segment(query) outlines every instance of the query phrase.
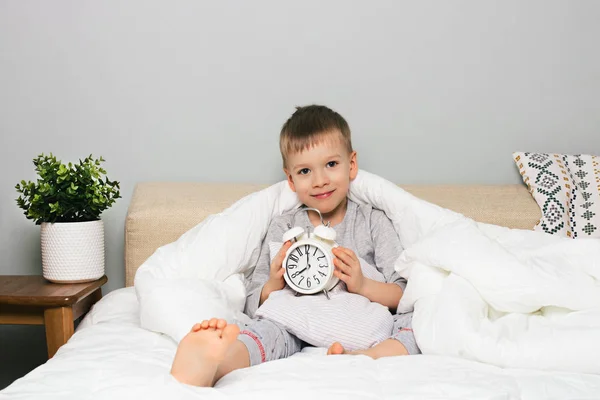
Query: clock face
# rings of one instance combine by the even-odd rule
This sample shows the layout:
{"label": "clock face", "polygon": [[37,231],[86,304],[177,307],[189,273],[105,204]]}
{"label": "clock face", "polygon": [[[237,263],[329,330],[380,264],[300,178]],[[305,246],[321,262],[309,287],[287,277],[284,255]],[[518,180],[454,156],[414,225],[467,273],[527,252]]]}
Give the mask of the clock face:
{"label": "clock face", "polygon": [[286,276],[288,283],[293,288],[304,293],[315,291],[322,290],[332,274],[332,266],[329,265],[328,258],[324,253],[321,248],[311,244],[300,244],[292,249],[285,262]]}

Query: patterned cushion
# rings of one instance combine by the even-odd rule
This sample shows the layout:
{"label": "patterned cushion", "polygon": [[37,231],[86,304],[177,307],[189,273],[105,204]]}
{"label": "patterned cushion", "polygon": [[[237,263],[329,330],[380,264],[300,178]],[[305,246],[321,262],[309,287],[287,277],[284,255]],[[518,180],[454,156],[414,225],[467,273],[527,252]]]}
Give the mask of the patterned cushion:
{"label": "patterned cushion", "polygon": [[534,229],[548,233],[562,235],[574,238],[587,238],[591,237],[600,238],[600,158],[592,155],[571,155],[517,152],[513,156],[525,183],[542,211],[542,217]]}

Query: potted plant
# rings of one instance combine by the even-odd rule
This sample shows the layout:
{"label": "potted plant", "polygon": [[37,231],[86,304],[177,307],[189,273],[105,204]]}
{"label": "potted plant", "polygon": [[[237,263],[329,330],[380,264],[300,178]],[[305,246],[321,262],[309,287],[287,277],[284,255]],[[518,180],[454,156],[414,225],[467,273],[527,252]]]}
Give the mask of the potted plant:
{"label": "potted plant", "polygon": [[101,278],[105,272],[104,226],[100,216],[103,211],[112,206],[116,199],[120,197],[119,182],[110,180],[105,176],[106,172],[101,166],[103,158],[95,159],[91,155],[78,163],[65,165],[51,153],[47,156],[42,154],[33,160],[38,177],[37,182],[22,181],[14,187],[20,195],[16,200],[19,207],[24,210],[25,216],[41,226],[41,244],[43,276],[49,281],[65,283],[92,281]]}

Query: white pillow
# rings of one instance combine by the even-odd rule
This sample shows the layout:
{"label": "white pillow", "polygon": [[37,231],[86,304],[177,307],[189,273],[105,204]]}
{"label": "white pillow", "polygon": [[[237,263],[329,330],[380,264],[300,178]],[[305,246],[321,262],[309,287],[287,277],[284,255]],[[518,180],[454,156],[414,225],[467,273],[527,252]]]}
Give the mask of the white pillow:
{"label": "white pillow", "polygon": [[[256,315],[271,320],[280,324],[289,332],[305,342],[317,347],[329,347],[333,342],[338,341],[349,351],[366,349],[390,337],[393,329],[393,317],[388,308],[363,296],[347,292],[345,284],[341,282],[329,292],[329,300],[323,293],[317,294],[296,296],[296,292],[287,286],[282,290],[271,293],[268,299],[258,308]],[[359,258],[363,273],[366,277],[379,281],[384,281],[383,275],[364,260]],[[271,261],[284,243],[269,243]]]}
{"label": "white pillow", "polygon": [[369,300],[365,297],[342,290],[341,281],[329,294],[329,299],[322,293],[318,294],[295,296],[295,292],[287,286],[282,290],[271,293],[269,297],[257,310],[256,315],[277,322],[283,326],[292,334],[309,344],[318,347],[328,347],[336,341],[340,342],[347,351],[366,349],[390,337],[393,329],[393,318],[387,307]]}

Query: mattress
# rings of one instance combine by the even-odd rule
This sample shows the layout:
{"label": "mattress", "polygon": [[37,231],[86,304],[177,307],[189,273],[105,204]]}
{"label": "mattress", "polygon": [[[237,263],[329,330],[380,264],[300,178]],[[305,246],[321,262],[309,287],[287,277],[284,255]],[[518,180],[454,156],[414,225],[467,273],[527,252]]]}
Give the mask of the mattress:
{"label": "mattress", "polygon": [[292,357],[233,372],[218,382],[215,388],[198,388],[178,383],[170,376],[169,371],[176,349],[175,341],[166,336],[140,328],[138,302],[133,288],[122,288],[109,293],[88,313],[69,342],[61,348],[53,358],[0,392],[0,400],[39,399],[201,399],[207,398],[280,399],[312,398],[345,399],[600,399],[600,375],[509,369],[504,369],[463,359],[428,355],[386,358],[373,360],[365,356],[326,356],[323,348],[307,348]]}

